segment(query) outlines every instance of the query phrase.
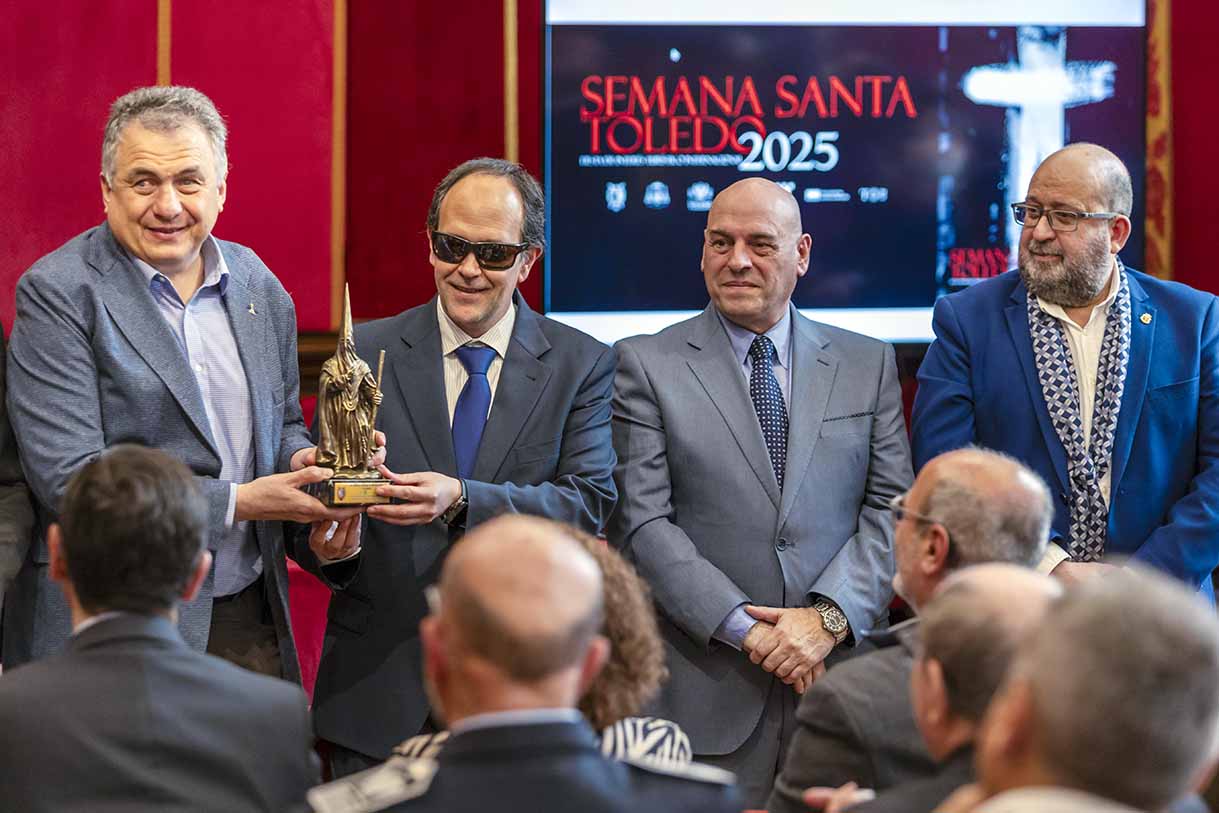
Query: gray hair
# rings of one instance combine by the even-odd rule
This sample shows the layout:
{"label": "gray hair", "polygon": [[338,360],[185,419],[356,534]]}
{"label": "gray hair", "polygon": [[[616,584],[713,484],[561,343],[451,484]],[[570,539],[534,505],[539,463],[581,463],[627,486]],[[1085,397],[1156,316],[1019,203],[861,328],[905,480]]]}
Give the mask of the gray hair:
{"label": "gray hair", "polygon": [[1109,211],[1115,212],[1130,217],[1133,205],[1133,192],[1131,176],[1125,164],[1111,151],[1097,144],[1086,142],[1075,142],[1064,147],[1060,152],[1082,152],[1087,156],[1096,175],[1103,206]]}
{"label": "gray hair", "polygon": [[520,164],[502,159],[484,157],[466,161],[448,173],[435,189],[427,215],[427,229],[431,232],[438,231],[440,207],[446,195],[461,180],[471,175],[480,174],[508,178],[514,185],[522,202],[523,218],[521,240],[531,247],[545,249],[545,208],[544,193],[539,183]]}
{"label": "gray hair", "polygon": [[196,124],[207,136],[213,150],[218,182],[226,177],[228,168],[226,151],[227,131],[224,121],[211,100],[197,89],[181,86],[153,86],[136,89],[118,98],[111,106],[103,137],[101,172],[107,183],[112,183],[118,143],[126,127],[134,121],[155,132],[172,132],[190,123]]}
{"label": "gray hair", "polygon": [[981,448],[971,448],[965,451],[982,467],[1002,473],[1001,488],[987,487],[996,485],[994,477],[978,477],[978,465],[946,466],[933,483],[924,501],[922,512],[944,525],[952,538],[948,566],[953,568],[989,562],[1004,562],[1031,567],[1037,564],[1045,551],[1053,516],[1053,502],[1046,484],[1036,473],[1015,459],[1001,453]]}
{"label": "gray hair", "polygon": [[1213,609],[1181,585],[1159,574],[1124,570],[1066,591],[1051,607],[1046,617],[1053,619],[1023,644],[1013,667],[1014,676],[1027,682],[1032,692],[1037,739],[1044,751],[1040,757],[1068,785],[1144,810],[1159,810],[1186,792],[1202,765],[1212,758],[1219,717],[1219,622]]}
{"label": "gray hair", "polygon": [[941,665],[946,686],[949,710],[955,715],[976,723],[980,721],[1007,672],[1025,628],[1009,622],[1010,611],[983,600],[977,587],[964,580],[956,580],[946,583],[919,613],[919,657],[925,659],[933,659]]}

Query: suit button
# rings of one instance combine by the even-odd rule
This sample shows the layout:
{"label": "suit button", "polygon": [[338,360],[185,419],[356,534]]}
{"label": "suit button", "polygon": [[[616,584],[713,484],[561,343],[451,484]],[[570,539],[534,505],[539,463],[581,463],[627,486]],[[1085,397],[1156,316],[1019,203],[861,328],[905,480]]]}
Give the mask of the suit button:
{"label": "suit button", "polygon": [[787,548],[788,544],[787,540],[781,537],[776,544],[776,549],[779,551],[783,551]]}

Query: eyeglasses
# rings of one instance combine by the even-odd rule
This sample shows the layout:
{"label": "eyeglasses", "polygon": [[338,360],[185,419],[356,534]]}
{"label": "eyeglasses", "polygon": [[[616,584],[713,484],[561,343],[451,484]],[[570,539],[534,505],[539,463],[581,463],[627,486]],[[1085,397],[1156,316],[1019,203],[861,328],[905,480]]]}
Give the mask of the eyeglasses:
{"label": "eyeglasses", "polygon": [[432,249],[437,258],[446,263],[460,264],[472,250],[480,267],[484,270],[506,270],[512,266],[521,252],[529,247],[528,243],[471,242],[455,235],[434,231],[431,236]]}
{"label": "eyeglasses", "polygon": [[1037,225],[1043,215],[1047,217],[1051,229],[1057,232],[1072,232],[1078,228],[1080,221],[1088,219],[1102,219],[1107,220],[1124,216],[1120,213],[1112,212],[1081,212],[1066,210],[1046,210],[1041,207],[1023,202],[1011,204],[1015,220],[1021,226],[1032,227]]}
{"label": "eyeglasses", "polygon": [[889,500],[888,506],[890,510],[894,515],[895,521],[900,522],[907,516],[916,520],[928,523],[941,523],[933,518],[914,512],[906,508],[905,504],[909,491],[896,495]]}

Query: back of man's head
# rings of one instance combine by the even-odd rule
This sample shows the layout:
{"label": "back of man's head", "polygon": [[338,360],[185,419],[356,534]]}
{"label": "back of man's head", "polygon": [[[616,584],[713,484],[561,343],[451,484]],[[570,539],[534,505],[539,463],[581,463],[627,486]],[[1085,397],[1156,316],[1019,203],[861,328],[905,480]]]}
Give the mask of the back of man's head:
{"label": "back of man's head", "polygon": [[[524,686],[543,683],[559,673],[579,669],[603,623],[602,577],[596,563],[559,523],[525,516],[505,516],[480,525],[455,546],[446,562],[440,582],[440,615],[450,662],[485,675],[488,669],[503,683]],[[576,696],[560,698],[563,705],[575,704]]]}
{"label": "back of man's head", "polygon": [[[995,717],[998,730],[1021,718],[1006,707],[1026,704],[1031,758],[1061,785],[1092,793],[1140,809],[1157,811],[1190,790],[1214,755],[1219,713],[1219,623],[1212,608],[1179,584],[1152,572],[1122,570],[1071,589],[1050,607],[1050,622],[1021,645],[1009,680],[986,723],[989,730]],[[997,784],[1010,757],[996,750],[994,757],[980,760],[984,781]],[[993,737],[996,743],[1020,740],[1010,734]]]}
{"label": "back of man's head", "polygon": [[950,576],[919,615],[919,661],[924,664],[933,661],[937,664],[945,687],[947,710],[951,715],[973,724],[979,723],[992,697],[1004,679],[1020,641],[1029,631],[1045,623],[1045,614],[1052,601],[1062,593],[1059,582],[1025,567],[997,563],[968,567]]}
{"label": "back of man's head", "polygon": [[187,466],[159,450],[124,444],[115,446],[80,468],[68,483],[58,520],[61,553],[69,582],[81,607],[91,615],[106,611],[127,611],[149,614],[172,609],[188,586],[204,549],[208,524],[208,505]]}
{"label": "back of man's head", "polygon": [[921,511],[943,524],[950,531],[952,544],[947,563],[950,568],[993,562],[1003,562],[1032,567],[1039,561],[1045,549],[1053,516],[1053,503],[1044,481],[1028,467],[1013,458],[995,451],[974,447],[949,452],[933,460],[924,469],[932,479]]}

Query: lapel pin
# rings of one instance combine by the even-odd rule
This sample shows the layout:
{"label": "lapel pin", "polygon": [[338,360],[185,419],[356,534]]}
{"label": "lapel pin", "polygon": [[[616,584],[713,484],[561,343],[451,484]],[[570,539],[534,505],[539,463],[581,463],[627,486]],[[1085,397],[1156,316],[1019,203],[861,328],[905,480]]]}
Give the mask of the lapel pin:
{"label": "lapel pin", "polygon": [[1152,318],[1151,314],[1147,313],[1143,313],[1140,317],[1140,321],[1145,325],[1152,323]]}
{"label": "lapel pin", "polygon": [[252,315],[257,315],[257,310],[256,312],[255,306],[253,302],[251,302],[248,308],[248,312]]}

